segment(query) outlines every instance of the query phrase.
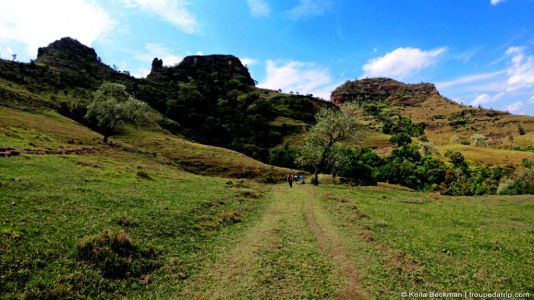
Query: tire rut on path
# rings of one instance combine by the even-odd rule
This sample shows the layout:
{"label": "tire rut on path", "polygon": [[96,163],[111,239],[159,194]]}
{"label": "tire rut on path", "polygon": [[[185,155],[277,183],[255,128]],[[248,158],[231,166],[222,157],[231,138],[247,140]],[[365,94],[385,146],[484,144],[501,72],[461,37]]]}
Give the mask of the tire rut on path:
{"label": "tire rut on path", "polygon": [[346,280],[346,285],[342,287],[339,296],[340,299],[365,299],[369,298],[365,294],[360,285],[359,275],[356,266],[351,260],[345,246],[340,238],[336,228],[330,222],[327,216],[321,208],[314,204],[314,200],[312,187],[307,187],[306,202],[304,213],[309,227],[316,237],[320,247],[333,261],[335,265],[339,266],[341,274]]}
{"label": "tire rut on path", "polygon": [[337,276],[338,266],[334,265],[332,259],[326,255],[318,245],[314,233],[310,231],[305,215],[306,193],[305,187],[294,188],[289,190],[283,185],[274,186],[269,204],[260,220],[250,228],[232,245],[221,251],[213,262],[202,271],[189,279],[178,297],[185,299],[329,299],[338,294],[341,285]]}

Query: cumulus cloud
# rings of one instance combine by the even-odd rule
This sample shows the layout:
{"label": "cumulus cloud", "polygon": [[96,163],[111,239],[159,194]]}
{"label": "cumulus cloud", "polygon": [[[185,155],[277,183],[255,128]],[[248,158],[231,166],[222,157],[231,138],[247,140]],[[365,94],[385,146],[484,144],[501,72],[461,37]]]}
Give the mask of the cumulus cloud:
{"label": "cumulus cloud", "polygon": [[405,79],[435,64],[438,57],[446,51],[446,48],[439,48],[427,51],[416,48],[398,48],[393,51],[388,53],[383,56],[369,60],[363,67],[364,77],[390,77],[398,79]]}
{"label": "cumulus cloud", "polygon": [[269,16],[271,12],[270,6],[269,6],[265,0],[247,0],[247,3],[251,14],[256,17],[262,17]]}
{"label": "cumulus cloud", "polygon": [[121,0],[127,7],[136,8],[149,12],[172,24],[186,33],[193,33],[197,31],[199,26],[197,21],[186,8],[188,1],[184,0]]}
{"label": "cumulus cloud", "polygon": [[491,5],[497,5],[505,1],[506,0],[490,0]]}
{"label": "cumulus cloud", "polygon": [[281,89],[286,92],[292,91],[304,94],[312,94],[329,100],[330,93],[338,84],[333,79],[329,71],[325,68],[319,67],[312,63],[308,63],[297,61],[277,62],[269,59],[266,63],[266,79],[257,86],[270,89]]}
{"label": "cumulus cloud", "polygon": [[36,55],[38,47],[45,46],[61,37],[70,36],[87,45],[91,45],[96,40],[112,28],[113,21],[107,12],[96,3],[90,0],[53,0],[43,1],[21,0],[0,0],[0,40],[4,43],[19,43],[25,46],[28,56]]}
{"label": "cumulus cloud", "polygon": [[332,10],[333,5],[331,0],[299,0],[298,5],[288,10],[287,13],[291,19],[302,19],[314,17],[323,15]]}
{"label": "cumulus cloud", "polygon": [[521,47],[511,47],[507,49],[506,54],[512,57],[510,65],[508,69],[508,91],[512,91],[524,88],[534,87],[534,56],[529,56],[525,55],[525,49]]}
{"label": "cumulus cloud", "polygon": [[505,97],[505,93],[499,93],[495,95],[491,96],[489,94],[485,93],[484,94],[478,95],[475,99],[470,102],[471,105],[479,105],[496,102],[500,100],[504,95]]}
{"label": "cumulus cloud", "polygon": [[[137,60],[142,62],[149,67],[155,57],[162,59],[165,66],[173,66],[179,63],[183,58],[179,55],[175,54],[172,50],[160,44],[156,43],[147,43],[143,52],[134,52],[132,53]],[[141,67],[135,70],[130,73],[135,77],[140,78],[146,77],[150,73],[150,69],[146,67]]]}
{"label": "cumulus cloud", "polygon": [[511,104],[505,107],[508,112],[515,113],[521,113],[524,106],[525,106],[523,102],[518,102]]}
{"label": "cumulus cloud", "polygon": [[240,58],[240,62],[241,61],[243,65],[250,66],[255,64],[258,62],[254,59],[245,57],[244,58]]}
{"label": "cumulus cloud", "polygon": [[5,46],[0,46],[0,58],[7,59],[12,59],[12,55],[15,54],[11,47]]}

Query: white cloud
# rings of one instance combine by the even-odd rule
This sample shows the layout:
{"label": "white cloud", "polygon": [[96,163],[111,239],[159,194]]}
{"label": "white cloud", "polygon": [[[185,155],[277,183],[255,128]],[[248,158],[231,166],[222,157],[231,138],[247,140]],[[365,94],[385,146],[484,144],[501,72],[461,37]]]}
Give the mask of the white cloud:
{"label": "white cloud", "polygon": [[245,57],[244,58],[240,58],[240,62],[241,61],[243,65],[250,66],[255,64],[258,62],[254,59]]}
{"label": "white cloud", "polygon": [[269,16],[271,12],[271,10],[269,6],[265,0],[247,0],[247,3],[251,14],[256,17],[262,17]]}
{"label": "white cloud", "polygon": [[490,0],[491,5],[497,5],[505,1],[506,0]]}
{"label": "white cloud", "polygon": [[7,46],[0,46],[0,58],[7,59],[12,59],[12,55],[15,54],[11,47]]}
{"label": "white cloud", "polygon": [[162,45],[155,43],[147,43],[143,52],[139,52],[131,51],[135,59],[142,62],[145,66],[139,68],[135,70],[131,71],[132,76],[139,78],[145,77],[150,73],[150,69],[146,67],[151,65],[153,60],[157,57],[163,61],[163,65],[168,66],[173,66],[177,64],[182,61],[182,57],[174,53],[168,48]]}
{"label": "white cloud", "polygon": [[505,93],[499,93],[495,95],[491,96],[489,94],[485,93],[478,96],[472,101],[469,103],[472,105],[479,105],[496,102],[506,95]]}
{"label": "white cloud", "polygon": [[534,95],[531,97],[530,98],[528,101],[529,104],[534,104]]}
{"label": "white cloud", "polygon": [[296,19],[300,19],[314,17],[323,15],[333,9],[333,5],[331,0],[299,0],[299,4],[296,6],[288,10],[287,13],[290,18]]}
{"label": "white cloud", "polygon": [[156,57],[163,60],[163,64],[167,66],[172,66],[177,64],[182,61],[182,57],[173,53],[171,50],[166,47],[156,43],[147,43],[145,46],[145,52],[141,53],[137,53],[135,56],[137,60],[150,64]]}
{"label": "white cloud", "polygon": [[534,87],[534,56],[525,56],[525,49],[521,47],[511,47],[507,49],[506,54],[512,57],[510,65],[508,69],[508,91],[512,91],[521,89],[526,88]]}
{"label": "white cloud", "polygon": [[143,68],[143,67],[131,72],[130,74],[135,77],[138,78],[144,78],[149,74],[151,70],[147,68]]}
{"label": "white cloud", "polygon": [[478,74],[474,74],[461,77],[448,81],[437,83],[438,88],[443,88],[443,89],[465,84],[470,83],[477,82],[493,78],[500,75],[506,74],[506,71],[498,71],[496,72],[484,73]]}
{"label": "white cloud", "polygon": [[383,56],[369,60],[363,67],[364,77],[390,77],[398,79],[404,79],[413,75],[424,69],[429,67],[435,64],[438,57],[446,51],[446,48],[439,48],[427,51],[416,48],[398,48],[393,51],[388,53]]}
{"label": "white cloud", "polygon": [[147,11],[155,15],[179,28],[186,33],[193,33],[197,31],[199,26],[197,21],[186,8],[189,1],[185,0],[121,0],[128,7],[132,7]]}
{"label": "white cloud", "polygon": [[298,92],[302,94],[312,94],[329,100],[330,93],[338,84],[333,79],[329,71],[325,68],[318,67],[314,64],[297,61],[277,62],[269,59],[266,63],[266,77],[264,81],[259,84],[259,87],[273,89],[281,89],[286,92]]}
{"label": "white cloud", "polygon": [[53,0],[43,1],[21,0],[0,0],[0,38],[2,44],[13,43],[20,43],[24,45],[29,56],[36,55],[38,47],[43,47],[60,38],[67,36],[74,38],[87,45],[91,45],[96,40],[112,28],[113,20],[105,10],[91,0]]}
{"label": "white cloud", "polygon": [[524,107],[524,103],[522,102],[518,102],[511,104],[505,107],[508,112],[515,113],[521,112]]}

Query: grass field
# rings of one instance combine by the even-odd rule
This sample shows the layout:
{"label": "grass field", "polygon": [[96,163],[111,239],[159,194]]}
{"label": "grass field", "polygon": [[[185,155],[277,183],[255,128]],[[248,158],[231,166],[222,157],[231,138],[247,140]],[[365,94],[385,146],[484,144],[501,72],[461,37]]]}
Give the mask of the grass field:
{"label": "grass field", "polygon": [[534,292],[534,268],[530,267],[534,264],[534,198],[530,196],[508,197],[504,196],[470,197],[441,197],[435,200],[428,200],[425,194],[392,190],[388,191],[375,188],[360,188],[350,189],[340,186],[325,186],[315,193],[315,199],[323,205],[342,232],[354,260],[359,266],[363,283],[375,298],[397,298],[400,291],[470,291],[474,292],[489,291]]}
{"label": "grass field", "polygon": [[[0,159],[0,299],[57,298],[200,299],[398,299],[402,291],[489,292],[521,292],[534,294],[534,199],[531,195],[521,196],[449,197],[406,191],[391,185],[353,188],[334,184],[326,176],[319,187],[297,184],[290,190],[285,184],[269,185],[250,180],[228,179],[235,170],[269,171],[273,169],[236,152],[220,148],[196,144],[158,129],[140,130],[132,127],[113,139],[122,146],[102,147],[100,135],[68,119],[49,111],[31,112],[0,108],[0,146],[21,149],[100,147],[96,152],[82,155],[68,154],[23,155]],[[206,167],[193,175],[194,165]]]}
{"label": "grass field", "polygon": [[[144,275],[150,283],[149,287],[157,293],[178,284],[212,255],[211,248],[218,243],[218,239],[240,229],[256,211],[262,207],[263,189],[255,184],[236,181],[230,184],[228,179],[192,175],[148,161],[142,157],[111,150],[94,156],[25,156],[0,160],[0,236],[1,242],[0,255],[2,263],[0,289],[3,298],[36,297],[74,297],[87,296],[108,298],[112,295],[130,295],[147,289],[140,278]],[[100,273],[113,267],[98,268],[93,261],[79,260],[77,248],[85,240],[102,233],[106,230],[119,233],[123,230],[140,249],[153,249],[157,254],[153,262],[158,270],[154,276],[132,272],[119,280],[110,280]]]}

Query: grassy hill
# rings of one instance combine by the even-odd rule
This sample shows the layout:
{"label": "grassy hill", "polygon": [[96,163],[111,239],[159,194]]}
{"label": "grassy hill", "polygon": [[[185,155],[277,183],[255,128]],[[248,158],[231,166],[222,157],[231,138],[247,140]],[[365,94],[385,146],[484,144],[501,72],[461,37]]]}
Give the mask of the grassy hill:
{"label": "grassy hill", "polygon": [[[449,149],[460,151],[469,160],[491,164],[510,165],[519,165],[523,158],[530,158],[534,156],[531,148],[534,144],[534,117],[528,116],[515,115],[505,112],[467,106],[452,101],[440,95],[438,90],[431,84],[419,84],[411,85],[383,78],[350,81],[339,87],[332,93],[332,100],[339,104],[348,101],[356,101],[365,106],[371,104],[376,112],[374,116],[364,109],[361,110],[362,121],[366,122],[378,132],[383,131],[383,123],[377,118],[380,114],[390,116],[397,115],[409,117],[414,124],[423,123],[425,127],[424,134],[427,139],[442,152]],[[389,146],[384,143],[386,137],[378,133],[370,138],[367,145],[387,154]],[[477,136],[483,138],[483,143],[474,143],[473,138]]]}

